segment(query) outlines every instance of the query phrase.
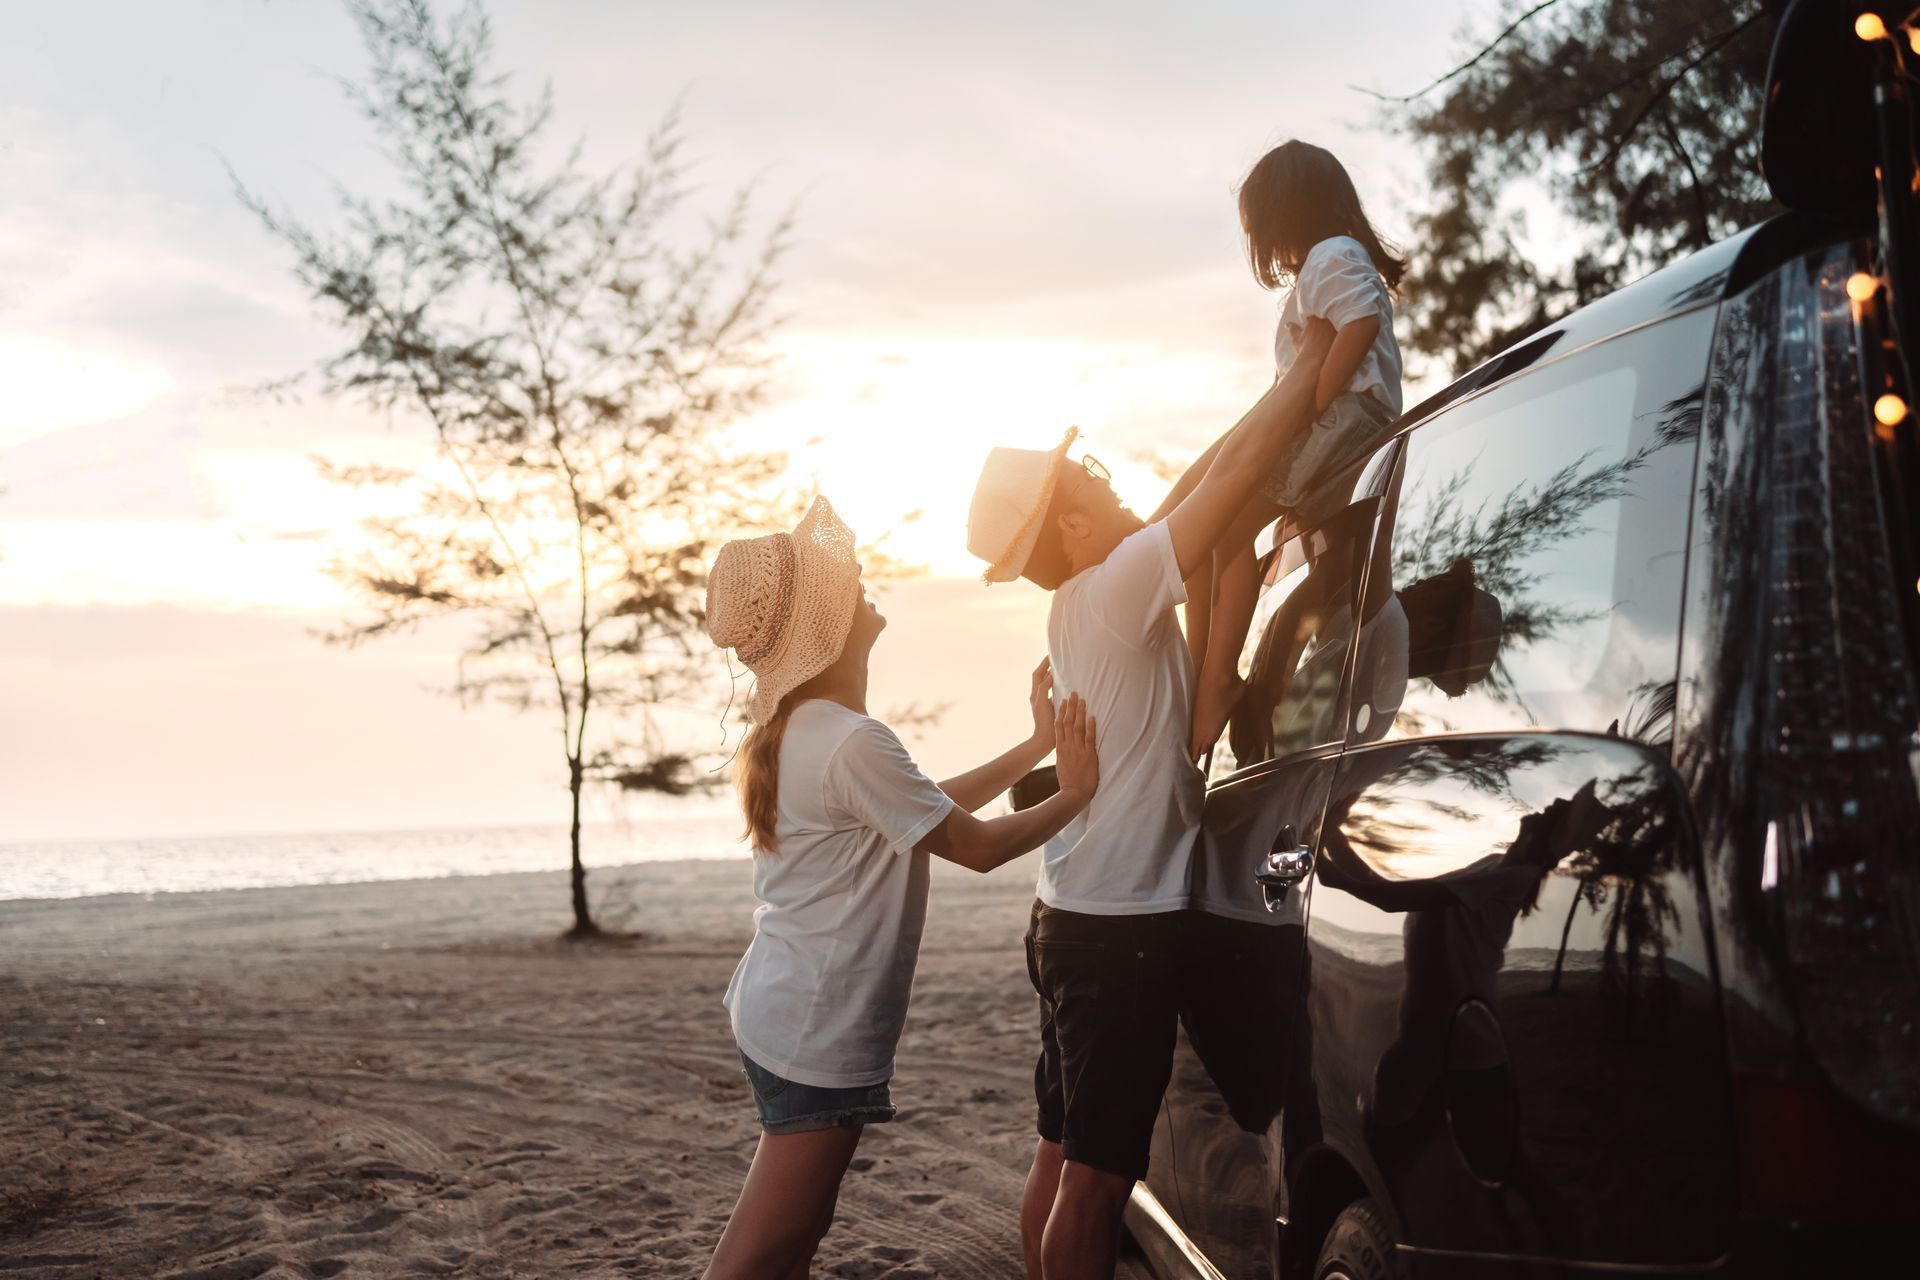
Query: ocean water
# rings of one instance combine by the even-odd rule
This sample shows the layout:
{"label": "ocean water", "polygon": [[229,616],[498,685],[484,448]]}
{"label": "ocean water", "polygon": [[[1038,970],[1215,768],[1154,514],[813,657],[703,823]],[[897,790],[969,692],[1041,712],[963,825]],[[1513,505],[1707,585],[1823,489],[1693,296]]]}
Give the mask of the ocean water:
{"label": "ocean water", "polygon": [[[357,882],[564,869],[568,866],[568,840],[565,826],[532,826],[0,844],[0,899],[65,898],[117,893],[150,893]],[[589,868],[677,858],[744,857],[738,813],[729,805],[637,818],[627,822],[587,824],[583,829],[583,859]]]}

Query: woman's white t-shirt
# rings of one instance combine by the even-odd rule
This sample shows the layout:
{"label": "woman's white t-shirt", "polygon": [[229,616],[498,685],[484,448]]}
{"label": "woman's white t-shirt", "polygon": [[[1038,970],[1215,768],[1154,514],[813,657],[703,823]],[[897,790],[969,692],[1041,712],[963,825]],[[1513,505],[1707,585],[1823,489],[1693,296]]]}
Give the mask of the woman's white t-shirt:
{"label": "woman's white t-shirt", "polygon": [[954,808],[954,803],[917,768],[896,736],[882,723],[834,702],[812,698],[791,710],[778,765],[777,853],[755,852],[756,933],[734,974],[724,999],[740,1049],[757,1064],[792,1081],[822,1087],[857,1087],[887,1081],[907,1007],[926,912],[929,856],[913,850]]}
{"label": "woman's white t-shirt", "polygon": [[1308,253],[1299,270],[1295,284],[1282,305],[1274,346],[1277,376],[1284,377],[1297,357],[1299,339],[1308,317],[1324,317],[1336,330],[1371,315],[1380,317],[1379,333],[1345,389],[1353,393],[1372,392],[1397,418],[1403,410],[1401,382],[1403,375],[1402,359],[1393,330],[1393,305],[1386,285],[1364,246],[1355,238],[1342,235],[1319,241]]}

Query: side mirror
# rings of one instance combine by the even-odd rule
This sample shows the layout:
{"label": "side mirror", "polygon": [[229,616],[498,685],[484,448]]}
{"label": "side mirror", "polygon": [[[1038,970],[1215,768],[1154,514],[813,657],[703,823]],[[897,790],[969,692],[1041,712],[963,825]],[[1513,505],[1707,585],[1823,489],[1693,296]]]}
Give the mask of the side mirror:
{"label": "side mirror", "polygon": [[1013,810],[1020,811],[1034,807],[1059,791],[1055,766],[1045,766],[1030,772],[1013,785],[1009,793]]}

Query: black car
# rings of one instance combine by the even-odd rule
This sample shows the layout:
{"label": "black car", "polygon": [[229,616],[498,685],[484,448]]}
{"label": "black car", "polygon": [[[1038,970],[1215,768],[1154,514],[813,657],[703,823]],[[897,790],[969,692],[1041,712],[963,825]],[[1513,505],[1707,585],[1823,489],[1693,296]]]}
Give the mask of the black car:
{"label": "black car", "polygon": [[1872,103],[1868,64],[1835,88],[1831,58],[1852,57],[1795,10],[1775,54],[1768,178],[1793,212],[1658,271],[1508,350],[1405,416],[1400,433],[1273,531],[1246,659],[1247,693],[1215,754],[1194,883],[1183,1033],[1147,1180],[1136,1189],[1128,1226],[1158,1274],[1307,1277],[1920,1273],[1920,458],[1907,369],[1915,288],[1911,150],[1885,145],[1912,121],[1897,93]]}

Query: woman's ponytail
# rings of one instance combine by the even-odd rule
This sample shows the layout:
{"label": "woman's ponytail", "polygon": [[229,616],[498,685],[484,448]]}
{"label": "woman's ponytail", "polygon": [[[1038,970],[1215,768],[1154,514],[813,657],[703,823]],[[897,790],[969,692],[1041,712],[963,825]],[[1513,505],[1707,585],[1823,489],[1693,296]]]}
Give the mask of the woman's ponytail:
{"label": "woman's ponytail", "polygon": [[777,707],[773,716],[765,723],[750,727],[742,743],[736,763],[736,782],[747,827],[745,834],[756,851],[769,854],[777,853],[778,779],[781,747],[792,707],[799,699],[789,694]]}

